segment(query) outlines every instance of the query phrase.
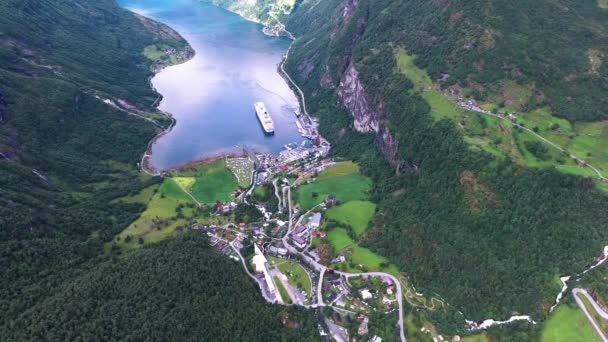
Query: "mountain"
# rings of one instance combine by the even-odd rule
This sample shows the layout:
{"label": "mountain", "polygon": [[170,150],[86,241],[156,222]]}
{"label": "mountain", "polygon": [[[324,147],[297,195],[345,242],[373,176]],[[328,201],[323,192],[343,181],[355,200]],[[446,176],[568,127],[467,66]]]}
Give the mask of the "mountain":
{"label": "mountain", "polygon": [[[104,245],[138,217],[145,208],[142,204],[116,200],[159,183],[161,178],[145,176],[137,166],[150,140],[171,122],[154,108],[159,96],[149,85],[154,70],[192,57],[192,50],[186,41],[170,28],[122,9],[112,0],[9,0],[0,2],[0,268],[3,276],[0,282],[0,334],[3,340],[62,340],[99,338],[108,340],[153,338],[157,336],[180,340],[197,338],[192,334],[225,332],[238,326],[241,332],[234,336],[245,336],[245,331],[266,330],[258,336],[266,340],[289,339],[296,333],[310,336],[312,324],[308,315],[266,304],[244,273],[230,260],[219,256],[207,248],[204,238],[191,237],[156,246],[137,253],[118,256],[104,251]],[[217,269],[233,270],[216,277]],[[240,309],[240,302],[248,302],[248,309]],[[169,319],[162,312],[173,313]],[[218,317],[208,313],[223,313]]]}
{"label": "mountain", "polygon": [[[548,106],[558,116],[574,121],[586,121],[606,119],[606,99],[602,94],[608,86],[606,77],[608,69],[604,59],[608,51],[608,11],[595,0],[573,1],[566,0],[518,1],[493,0],[461,1],[427,1],[416,0],[407,2],[393,1],[372,4],[365,1],[306,1],[287,24],[295,33],[316,35],[329,30],[332,41],[344,31],[351,20],[356,20],[362,42],[373,35],[375,45],[390,44],[404,47],[416,57],[416,65],[426,70],[433,80],[441,80],[441,88],[451,88],[481,100],[489,99],[496,102],[503,102],[516,111],[529,111],[539,107]],[[355,53],[360,59],[370,46],[362,46]],[[326,20],[328,11],[337,11],[342,15]]]}
{"label": "mountain", "polygon": [[[334,155],[358,161],[374,180],[373,198],[381,204],[373,229],[362,239],[363,243],[400,266],[420,292],[438,294],[461,313],[429,315],[445,327],[462,325],[462,315],[469,320],[505,319],[514,314],[531,314],[538,319],[543,319],[561,286],[556,277],[584,270],[601,251],[608,238],[604,228],[608,222],[606,187],[607,155],[601,150],[608,140],[605,107],[608,70],[605,63],[608,13],[596,0],[577,1],[561,0],[523,1],[488,0],[470,1],[429,1],[303,0],[284,22],[288,30],[297,37],[286,65],[291,76],[304,90],[310,115],[320,118],[322,134],[332,142]],[[466,100],[486,110],[486,114],[466,107]],[[230,9],[240,1],[217,3]],[[598,173],[587,167],[587,162],[599,165]],[[562,151],[546,144],[543,138],[553,141]],[[580,154],[578,161],[569,154]]]}
{"label": "mountain", "polygon": [[[559,289],[555,278],[582,270],[600,253],[608,238],[606,233],[608,196],[594,186],[592,178],[564,174],[563,159],[545,167],[536,158],[527,159],[528,121],[540,117],[555,121],[558,115],[568,120],[560,125],[574,125],[577,120],[596,120],[606,118],[602,94],[608,74],[601,56],[605,54],[606,11],[597,7],[597,2],[548,0],[538,2],[493,0],[468,2],[448,1],[399,1],[331,0],[303,2],[287,21],[287,27],[297,38],[286,66],[296,82],[304,88],[311,115],[320,117],[322,133],[335,144],[335,154],[360,161],[375,182],[374,197],[381,203],[375,226],[364,240],[367,246],[399,265],[420,292],[437,293],[471,320],[503,319],[515,314],[532,314],[540,319],[552,304]],[[482,102],[496,102],[519,116],[516,123],[460,108],[448,98],[453,94]],[[388,163],[382,162],[371,147],[372,141]],[[545,114],[525,113],[543,105]],[[509,92],[525,94],[513,99],[508,96]],[[533,131],[545,134],[544,128],[535,127]],[[605,145],[606,135],[596,141]]]}

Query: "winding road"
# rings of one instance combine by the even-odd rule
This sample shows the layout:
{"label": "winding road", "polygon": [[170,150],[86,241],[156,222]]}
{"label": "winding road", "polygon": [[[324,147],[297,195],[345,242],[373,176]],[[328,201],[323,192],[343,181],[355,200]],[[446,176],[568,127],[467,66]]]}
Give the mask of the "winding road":
{"label": "winding road", "polygon": [[[313,267],[319,274],[317,289],[317,301],[316,306],[326,306],[322,297],[322,282],[324,274],[328,268],[305,254],[299,251],[288,242],[288,237],[294,227],[292,213],[291,188],[290,186],[285,186],[282,191],[287,191],[289,214],[289,222],[288,229],[282,240],[283,245],[290,253],[300,255],[305,260],[307,264]],[[347,278],[367,276],[378,277],[389,277],[396,285],[396,296],[399,306],[399,316],[398,323],[400,331],[400,338],[402,342],[406,342],[403,315],[403,294],[401,284],[397,278],[390,274],[381,272],[350,273],[338,271],[333,271],[336,273]],[[305,215],[305,214],[300,216],[298,223]],[[310,213],[314,208],[309,211]]]}
{"label": "winding road", "polygon": [[591,313],[590,313],[580,297],[578,296],[580,295],[584,296],[591,304],[598,315],[603,319],[608,320],[608,313],[600,306],[597,303],[589,294],[585,289],[575,288],[572,292],[578,306],[584,313],[596,331],[603,342],[608,342],[608,339]]}

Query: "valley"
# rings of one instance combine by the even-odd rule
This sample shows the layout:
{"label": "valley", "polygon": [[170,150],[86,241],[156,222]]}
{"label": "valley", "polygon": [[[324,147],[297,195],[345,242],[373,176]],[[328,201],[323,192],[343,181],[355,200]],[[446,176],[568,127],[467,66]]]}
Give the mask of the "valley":
{"label": "valley", "polygon": [[[0,296],[0,335],[9,340],[144,339],[427,341],[604,341],[606,337],[606,270],[608,165],[605,88],[606,7],[595,1],[540,0],[535,6],[501,0],[485,0],[475,4],[441,1],[262,0],[255,2],[232,0],[195,1],[131,0],[63,3],[9,0],[0,6],[0,219],[0,263],[6,271]],[[265,101],[275,121],[275,135],[265,135],[253,112],[254,101]]]}

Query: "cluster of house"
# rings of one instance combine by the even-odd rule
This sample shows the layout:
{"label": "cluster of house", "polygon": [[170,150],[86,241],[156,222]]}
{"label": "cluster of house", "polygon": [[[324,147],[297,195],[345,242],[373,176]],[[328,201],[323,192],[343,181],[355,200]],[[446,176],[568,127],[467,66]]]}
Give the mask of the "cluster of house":
{"label": "cluster of house", "polygon": [[[447,341],[442,335],[438,335],[430,329],[426,327],[423,327],[419,330],[423,333],[429,334],[430,335],[434,335],[432,338],[433,342],[442,342]],[[453,342],[457,342],[461,341],[461,337],[459,335],[455,335],[452,339]]]}
{"label": "cluster of house", "polygon": [[237,208],[238,204],[234,202],[230,201],[231,202],[218,202],[215,204],[216,214],[219,215],[224,215],[228,214]]}
{"label": "cluster of house", "polygon": [[[306,248],[308,241],[314,230],[320,226],[322,217],[321,213],[315,213],[310,216],[306,225],[299,225],[291,232],[290,236],[295,246],[299,248]],[[314,236],[318,236],[317,232]]]}

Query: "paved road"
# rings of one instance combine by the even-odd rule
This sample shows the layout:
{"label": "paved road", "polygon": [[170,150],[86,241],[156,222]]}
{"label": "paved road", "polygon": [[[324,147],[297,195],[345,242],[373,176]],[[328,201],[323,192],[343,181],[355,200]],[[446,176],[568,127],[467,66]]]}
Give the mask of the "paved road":
{"label": "paved road", "polygon": [[572,292],[579,307],[583,311],[603,342],[608,342],[608,339],[596,321],[593,316],[587,309],[579,295],[586,297],[592,305],[594,309],[597,313],[603,319],[608,319],[608,313],[603,310],[588,293],[585,289],[575,288]]}
{"label": "paved road", "polygon": [[397,292],[396,295],[397,301],[399,305],[399,317],[398,324],[400,328],[400,337],[402,341],[406,341],[403,322],[403,295],[402,288],[401,284],[397,278],[387,273],[381,272],[376,272],[354,273],[348,273],[336,271],[336,273],[341,275],[348,279],[348,278],[362,276],[389,277],[396,285]]}
{"label": "paved road", "polygon": [[264,285],[260,283],[260,281],[252,274],[250,272],[246,264],[246,262],[244,258],[241,254],[239,250],[233,245],[233,242],[228,243],[232,249],[236,252],[239,257],[241,261],[245,271],[249,277],[253,279],[258,285],[263,296],[266,300],[266,301],[270,303],[274,303],[276,299],[268,297],[266,293],[263,289],[264,289]]}
{"label": "paved road", "polygon": [[[284,236],[282,240],[284,247],[293,254],[298,254],[311,266],[317,271],[319,272],[319,277],[317,289],[317,306],[324,306],[322,295],[322,280],[327,268],[326,266],[320,264],[315,260],[303,253],[299,251],[288,243],[288,235],[292,232],[293,226],[291,192],[291,187],[286,186],[288,197],[289,219],[289,224],[287,233]],[[400,330],[400,338],[402,342],[406,342],[403,320],[403,294],[401,284],[396,277],[387,273],[381,272],[349,273],[336,271],[336,273],[348,278],[362,276],[376,276],[381,277],[385,276],[390,278],[396,285],[398,302],[399,306],[399,318],[398,323]],[[305,215],[305,214],[300,216],[298,223]]]}
{"label": "paved road", "polygon": [[338,342],[348,342],[348,332],[342,327],[334,323],[330,320],[326,318],[325,322],[332,336]]}
{"label": "paved road", "polygon": [[277,179],[274,179],[272,183],[274,187],[275,193],[275,195],[278,200],[278,212],[282,212],[282,200],[279,194],[279,192],[277,184]]}

